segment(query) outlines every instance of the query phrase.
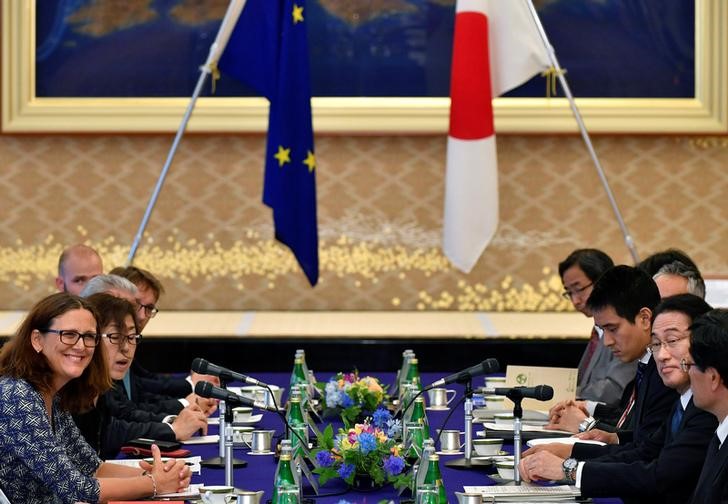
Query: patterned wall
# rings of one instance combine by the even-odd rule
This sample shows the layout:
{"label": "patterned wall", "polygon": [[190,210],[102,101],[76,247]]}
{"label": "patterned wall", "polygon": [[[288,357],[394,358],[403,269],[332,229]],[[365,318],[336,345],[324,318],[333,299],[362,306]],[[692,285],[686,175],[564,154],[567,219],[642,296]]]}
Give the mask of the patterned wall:
{"label": "patterned wall", "polygon": [[[572,136],[501,136],[497,139],[500,163],[501,221],[496,237],[469,276],[453,270],[440,251],[445,144],[444,136],[376,137],[322,137],[317,139],[319,222],[321,249],[321,283],[310,289],[288,250],[273,242],[270,211],[260,203],[263,136],[187,136],[182,143],[135,263],[159,274],[167,289],[162,308],[218,310],[475,310],[550,311],[570,308],[559,296],[560,286],[554,265],[575,247],[590,246],[604,249],[621,263],[630,258],[601,186],[580,139]],[[0,309],[24,309],[51,289],[58,255],[65,245],[84,241],[101,250],[107,268],[122,264],[172,140],[169,136],[0,136],[0,189],[4,197],[0,235]],[[595,145],[641,255],[673,245],[688,250],[707,274],[728,274],[728,221],[728,137],[603,136],[595,139]]]}

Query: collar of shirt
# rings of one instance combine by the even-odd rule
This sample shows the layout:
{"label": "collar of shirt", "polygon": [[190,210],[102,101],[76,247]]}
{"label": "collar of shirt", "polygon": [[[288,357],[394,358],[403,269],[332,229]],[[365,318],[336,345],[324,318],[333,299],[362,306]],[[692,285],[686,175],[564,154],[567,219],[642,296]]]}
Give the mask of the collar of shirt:
{"label": "collar of shirt", "polygon": [[717,428],[716,433],[719,439],[722,447],[722,445],[728,435],[728,416],[722,420]]}
{"label": "collar of shirt", "polygon": [[596,325],[594,325],[594,328],[600,340],[602,340],[603,339],[604,331],[602,328]]}
{"label": "collar of shirt", "polygon": [[639,360],[639,362],[644,364],[648,364],[652,356],[653,355],[649,352],[647,350]]}
{"label": "collar of shirt", "polygon": [[685,411],[691,398],[692,398],[693,394],[692,389],[688,388],[689,389],[680,396],[680,400],[682,407],[683,411]]}

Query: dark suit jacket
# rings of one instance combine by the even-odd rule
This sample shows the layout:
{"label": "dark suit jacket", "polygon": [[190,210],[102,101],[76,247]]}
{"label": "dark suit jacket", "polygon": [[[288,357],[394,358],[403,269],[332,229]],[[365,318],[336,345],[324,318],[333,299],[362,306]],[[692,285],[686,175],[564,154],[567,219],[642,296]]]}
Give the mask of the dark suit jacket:
{"label": "dark suit jacket", "polygon": [[[625,444],[631,441],[638,441],[646,438],[658,429],[678,398],[677,392],[665,386],[657,371],[654,359],[650,357],[634,405],[623,426],[618,432],[620,444]],[[613,411],[609,420],[611,427],[602,420],[595,427],[614,432],[618,420],[628,403],[634,387],[634,381],[626,387],[621,403],[621,409],[616,416]],[[595,416],[600,415],[606,408],[596,407]]]}
{"label": "dark suit jacket", "polygon": [[111,416],[124,420],[142,422],[160,422],[168,415],[164,413],[157,413],[141,407],[129,399],[122,381],[115,380],[112,388],[103,395],[108,409]]}
{"label": "dark suit jacket", "polygon": [[151,372],[142,367],[137,361],[133,361],[130,370],[131,400],[142,408],[155,413],[176,414],[184,407],[178,399],[186,397],[193,391],[191,385],[185,379]]}
{"label": "dark suit jacket", "polygon": [[176,441],[175,435],[170,426],[157,422],[136,422],[119,419],[111,415],[107,406],[105,396],[101,396],[97,402],[96,407],[87,413],[74,416],[74,420],[87,442],[97,453],[101,459],[105,460],[117,457],[122,446],[126,445],[129,441],[140,437],[150,439],[170,441]]}
{"label": "dark suit jacket", "polygon": [[586,462],[581,473],[581,494],[586,497],[616,496],[622,498],[625,503],[681,504],[687,502],[699,477],[708,444],[716,429],[717,422],[714,416],[695,407],[691,398],[675,436],[670,433],[673,409],[658,430],[642,442],[611,446],[610,454]]}
{"label": "dark suit jacket", "polygon": [[709,454],[706,461],[697,486],[690,502],[692,504],[723,504],[728,503],[728,438],[713,459]]}

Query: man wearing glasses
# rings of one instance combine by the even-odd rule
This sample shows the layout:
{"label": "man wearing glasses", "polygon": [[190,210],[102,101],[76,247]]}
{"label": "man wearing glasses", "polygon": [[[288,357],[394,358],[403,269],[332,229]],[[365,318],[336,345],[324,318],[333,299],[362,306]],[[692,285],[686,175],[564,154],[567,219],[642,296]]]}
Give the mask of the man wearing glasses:
{"label": "man wearing glasses", "polygon": [[682,365],[689,375],[696,405],[711,413],[719,423],[717,429],[711,436],[701,473],[691,500],[690,504],[715,504],[728,502],[728,444],[725,439],[728,435],[728,310],[722,309],[712,311],[696,320],[691,329],[691,346],[689,354],[683,361]]}
{"label": "man wearing glasses", "polygon": [[[600,446],[576,443],[573,447],[565,445],[548,445],[528,451],[520,467],[525,479],[568,479],[574,482],[584,497],[620,497],[626,503],[683,503],[688,501],[698,479],[708,444],[717,424],[714,417],[698,407],[698,398],[693,399],[691,380],[685,369],[684,360],[690,349],[690,327],[693,320],[708,311],[710,307],[702,298],[689,294],[666,298],[655,308],[651,339],[648,349],[654,360],[662,382],[679,393],[679,397],[657,431],[638,442]],[[583,439],[596,439],[612,443],[619,442],[615,433],[591,431],[577,436]]]}
{"label": "man wearing glasses", "polygon": [[[616,358],[603,344],[599,328],[594,326],[589,342],[579,362],[576,397],[580,399],[594,401],[590,406],[592,415],[597,402],[617,406],[625,387],[634,377],[636,369],[636,362],[625,363]],[[559,264],[558,269],[564,288],[562,295],[572,303],[574,308],[589,318],[593,315],[586,304],[595,284],[605,271],[614,266],[612,259],[602,251],[595,249],[577,249]]]}

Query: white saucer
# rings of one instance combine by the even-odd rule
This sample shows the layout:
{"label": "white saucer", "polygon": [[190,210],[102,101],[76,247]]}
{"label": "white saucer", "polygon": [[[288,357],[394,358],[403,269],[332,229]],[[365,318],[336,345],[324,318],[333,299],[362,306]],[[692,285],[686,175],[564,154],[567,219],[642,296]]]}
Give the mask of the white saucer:
{"label": "white saucer", "polygon": [[427,409],[425,410],[436,411],[448,411],[450,408],[447,406],[429,406],[425,408]]}
{"label": "white saucer", "polygon": [[274,453],[273,451],[261,452],[255,452],[252,451],[248,452],[248,455],[260,456],[267,455],[274,455]]}
{"label": "white saucer", "polygon": [[248,419],[241,421],[233,421],[233,425],[236,426],[252,425],[257,423],[261,420],[263,415],[261,414],[257,414],[255,415],[251,415]]}
{"label": "white saucer", "polygon": [[464,452],[462,451],[438,451],[435,453],[441,456],[458,455],[463,455]]}

